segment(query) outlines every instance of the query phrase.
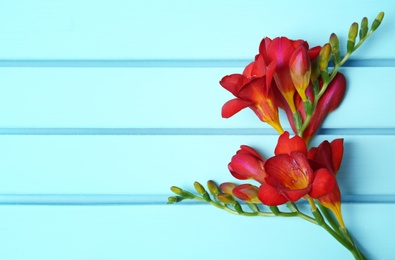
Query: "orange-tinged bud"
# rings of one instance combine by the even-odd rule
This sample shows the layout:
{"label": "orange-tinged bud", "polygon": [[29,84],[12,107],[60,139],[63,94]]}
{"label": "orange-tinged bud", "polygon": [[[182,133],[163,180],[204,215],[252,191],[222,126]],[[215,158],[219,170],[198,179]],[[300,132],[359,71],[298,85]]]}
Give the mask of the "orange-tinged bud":
{"label": "orange-tinged bud", "polygon": [[305,93],[310,81],[311,69],[311,65],[309,56],[305,46],[301,46],[295,50],[290,59],[289,66],[292,81],[296,89],[302,100],[302,101],[306,101],[307,99],[306,93]]}
{"label": "orange-tinged bud", "polygon": [[258,196],[259,188],[253,185],[249,184],[243,184],[236,187],[232,190],[234,196],[241,200],[246,201],[244,202],[252,203],[261,204],[261,202],[258,198]]}
{"label": "orange-tinged bud", "polygon": [[229,182],[224,182],[226,183],[222,183],[220,186],[220,189],[225,193],[229,194],[233,194],[232,191],[237,185],[233,183]]}
{"label": "orange-tinged bud", "polygon": [[235,205],[237,201],[234,198],[231,194],[225,193],[221,193],[217,195],[217,199],[221,202],[225,204]]}

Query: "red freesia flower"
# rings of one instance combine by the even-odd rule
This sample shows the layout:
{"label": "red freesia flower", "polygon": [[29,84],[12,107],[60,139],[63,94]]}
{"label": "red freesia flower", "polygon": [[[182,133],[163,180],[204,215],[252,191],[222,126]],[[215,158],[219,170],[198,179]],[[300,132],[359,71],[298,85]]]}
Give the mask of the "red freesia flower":
{"label": "red freesia flower", "polygon": [[331,192],[336,184],[336,179],[329,169],[325,168],[314,169],[310,166],[307,154],[307,150],[305,142],[301,137],[297,136],[289,138],[289,132],[284,132],[280,137],[275,150],[275,155],[264,162],[264,170],[266,174],[265,182],[260,187],[258,196],[262,203],[270,206],[274,206],[282,204],[288,201],[294,202],[307,195],[312,198],[319,198],[326,195]]}
{"label": "red freesia flower", "polygon": [[283,131],[279,119],[278,112],[278,108],[270,87],[272,83],[273,71],[273,65],[267,67],[262,55],[257,55],[254,62],[250,63],[244,70],[243,74],[234,74],[223,77],[220,82],[221,86],[231,92],[236,98],[225,103],[222,109],[222,116],[227,119],[246,107],[250,107],[260,120],[269,124],[281,134]]}
{"label": "red freesia flower", "polygon": [[302,92],[306,90],[305,83],[310,76],[310,61],[314,60],[319,53],[321,47],[318,46],[311,49],[306,41],[300,40],[290,40],[285,37],[277,37],[272,40],[266,37],[262,41],[259,48],[259,52],[263,57],[266,63],[274,67],[274,71],[273,78],[278,89],[284,98],[289,109],[291,110],[292,114],[296,112],[296,108],[294,98],[296,89],[292,77],[292,73],[295,77],[294,79],[297,84],[298,91]]}
{"label": "red freesia flower", "polygon": [[253,179],[261,183],[265,181],[266,174],[263,166],[264,164],[264,160],[260,154],[257,151],[250,147],[242,144],[240,151],[239,149],[232,158],[230,163],[228,164],[228,168],[232,175],[236,178],[242,180],[249,179]]}
{"label": "red freesia flower", "polygon": [[[318,146],[310,149],[308,153],[308,157],[311,165],[313,169],[318,169],[324,167],[330,171],[334,175],[338,172],[342,159],[344,149],[343,146],[343,139],[336,139],[330,143],[327,141],[325,141]],[[317,200],[325,207],[330,209],[335,215],[341,227],[345,226],[342,218],[341,209],[341,195],[339,187],[337,181],[332,191],[321,197]]]}

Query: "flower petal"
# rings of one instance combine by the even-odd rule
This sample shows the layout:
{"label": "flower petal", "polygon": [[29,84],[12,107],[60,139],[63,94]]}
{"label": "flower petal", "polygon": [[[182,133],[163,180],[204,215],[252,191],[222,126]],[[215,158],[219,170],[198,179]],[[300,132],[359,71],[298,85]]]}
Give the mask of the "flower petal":
{"label": "flower petal", "polygon": [[228,101],[223,105],[222,110],[222,117],[224,118],[228,118],[232,116],[241,110],[251,105],[252,103],[252,102],[236,98]]}
{"label": "flower petal", "polygon": [[235,153],[238,154],[247,154],[252,155],[263,161],[264,161],[263,157],[261,156],[259,152],[258,152],[253,148],[249,146],[245,145],[241,145],[240,148],[242,148]]}
{"label": "flower petal", "polygon": [[259,189],[258,196],[259,200],[264,204],[270,206],[275,206],[283,204],[287,202],[288,200],[285,196],[279,193],[279,190],[267,184],[262,184]]}
{"label": "flower petal", "polygon": [[312,188],[309,194],[312,198],[318,198],[323,196],[331,192],[335,186],[336,180],[335,176],[327,169],[325,168],[321,168],[315,172],[315,177],[313,183]]}
{"label": "flower petal", "polygon": [[297,136],[295,136],[291,138],[289,138],[289,132],[284,132],[279,138],[278,143],[275,149],[275,153],[276,155],[283,154],[291,154],[291,152],[300,152],[306,154],[307,154],[307,150],[306,145],[304,141],[301,137]]}
{"label": "flower petal", "polygon": [[220,84],[223,87],[233,94],[235,96],[237,96],[238,92],[239,91],[241,87],[243,87],[246,82],[248,82],[248,79],[242,75],[240,74],[233,74],[225,76],[221,79]]}
{"label": "flower petal", "polygon": [[335,174],[337,173],[340,167],[343,155],[344,150],[344,146],[343,144],[344,140],[342,139],[336,139],[330,143],[331,148],[332,152],[332,160],[333,170]]}

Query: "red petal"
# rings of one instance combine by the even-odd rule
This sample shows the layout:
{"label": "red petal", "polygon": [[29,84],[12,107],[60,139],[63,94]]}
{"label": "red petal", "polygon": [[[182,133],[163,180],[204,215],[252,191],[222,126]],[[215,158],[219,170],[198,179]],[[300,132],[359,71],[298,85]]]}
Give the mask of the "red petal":
{"label": "red petal", "polygon": [[235,153],[238,154],[247,154],[252,155],[263,161],[264,161],[263,157],[254,149],[252,147],[245,145],[241,145],[240,148],[242,148]]}
{"label": "red petal", "polygon": [[323,196],[327,194],[332,191],[335,185],[336,181],[335,177],[334,176],[329,170],[325,168],[321,168],[315,172],[315,177],[312,186],[312,188],[309,194],[312,198],[318,198]]}
{"label": "red petal", "polygon": [[243,74],[244,76],[248,78],[255,77],[263,77],[266,73],[266,65],[262,55],[258,54],[259,55],[256,55],[255,61],[251,63],[244,69]]}
{"label": "red petal", "polygon": [[297,136],[292,137],[294,138],[289,138],[289,134],[288,132],[284,132],[279,138],[278,143],[275,149],[275,153],[276,155],[283,154],[291,154],[291,152],[300,152],[306,154],[307,154],[307,150],[306,145],[304,141],[301,137]]}
{"label": "red petal", "polygon": [[343,155],[344,150],[343,141],[345,140],[341,139],[336,139],[330,143],[332,152],[332,160],[333,170],[335,174],[337,173],[340,167]]}
{"label": "red petal", "polygon": [[318,55],[322,47],[320,46],[316,46],[314,47],[309,50],[308,51],[309,56],[311,61],[313,61]]}
{"label": "red petal", "polygon": [[241,110],[251,105],[253,103],[251,102],[236,98],[237,99],[234,99],[230,100],[223,105],[222,110],[222,117],[224,118],[228,118],[232,116]]}
{"label": "red petal", "polygon": [[305,189],[309,187],[313,180],[313,172],[307,161],[307,157],[301,153],[295,152],[291,155],[283,154],[272,157],[265,161],[264,168],[267,175],[266,179],[265,179],[267,183],[273,186],[286,188],[292,190],[300,190]]}
{"label": "red petal", "polygon": [[234,96],[238,96],[238,93],[241,87],[245,86],[244,85],[248,80],[243,75],[239,74],[231,74],[233,75],[228,75],[222,78],[220,82],[220,85],[226,89],[234,95]]}
{"label": "red petal", "polygon": [[286,197],[279,193],[279,190],[267,184],[262,184],[260,187],[258,195],[259,200],[264,204],[270,206],[275,206],[283,204],[287,202],[288,200]]}

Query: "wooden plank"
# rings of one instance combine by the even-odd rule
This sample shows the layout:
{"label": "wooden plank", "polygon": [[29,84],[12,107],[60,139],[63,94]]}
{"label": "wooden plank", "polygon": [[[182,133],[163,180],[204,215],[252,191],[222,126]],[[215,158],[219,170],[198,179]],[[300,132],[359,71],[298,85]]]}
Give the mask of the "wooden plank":
{"label": "wooden plank", "polygon": [[[221,106],[234,97],[217,83],[224,75],[241,72],[243,68],[50,68],[0,68],[0,75],[0,127],[11,128],[114,128],[269,128],[267,124],[261,123],[248,108],[229,119],[221,119]],[[349,83],[345,100],[338,110],[332,113],[323,124],[324,128],[395,128],[395,120],[387,120],[393,118],[394,110],[390,105],[395,91],[390,80],[384,80],[383,75],[395,74],[395,67],[375,68],[346,68],[342,71],[346,74]],[[289,127],[284,116],[284,128]],[[377,89],[376,85],[380,85],[380,92]]]}
{"label": "wooden plank", "polygon": [[240,0],[230,2],[226,0],[214,1],[185,2],[174,0],[164,2],[159,0],[141,1],[88,1],[68,0],[56,1],[44,0],[29,2],[22,0],[0,2],[0,59],[12,60],[19,59],[186,59],[249,59],[254,57],[261,39],[266,36],[275,37],[284,35],[294,39],[302,38],[309,41],[313,46],[326,44],[331,33],[336,32],[344,43],[341,49],[345,48],[349,26],[354,22],[359,22],[365,15],[372,21],[381,10],[388,14],[382,27],[366,46],[355,54],[356,59],[394,59],[392,44],[395,40],[395,36],[392,32],[394,6],[391,0],[382,0],[379,5],[368,0],[352,1],[333,0],[330,5],[326,5],[324,11],[322,6],[313,0],[304,1],[303,5],[292,0],[276,1],[251,1],[247,4]]}
{"label": "wooden plank", "polygon": [[[227,166],[231,158],[243,143],[257,148],[265,158],[272,156],[277,139],[277,135],[203,136],[160,136],[126,136],[0,136],[0,178],[2,182],[0,194],[129,194],[142,195],[171,194],[169,187],[175,185],[193,190],[193,181],[205,183],[209,178],[219,182],[235,181],[228,171]],[[345,137],[345,149],[344,160],[338,176],[343,193],[349,195],[394,195],[393,183],[395,182],[395,175],[391,173],[392,152],[395,136],[379,135],[381,136],[361,135],[338,136],[320,135],[313,142],[317,143],[325,139],[331,140],[341,137]]]}
{"label": "wooden plank", "polygon": [[[352,259],[351,254],[321,228],[300,219],[282,218],[248,218],[235,216],[206,205],[183,206],[179,205],[158,205],[156,206],[141,206],[81,207],[73,206],[67,207],[49,206],[0,206],[1,219],[0,226],[2,231],[0,253],[2,258],[11,260],[24,259],[141,259],[170,259],[185,257],[192,260],[205,258],[210,259],[261,259],[310,259],[318,257],[322,259]],[[347,227],[355,237],[370,259],[392,259],[392,240],[388,239],[395,231],[393,220],[395,209],[394,204],[345,204],[342,209]]]}

